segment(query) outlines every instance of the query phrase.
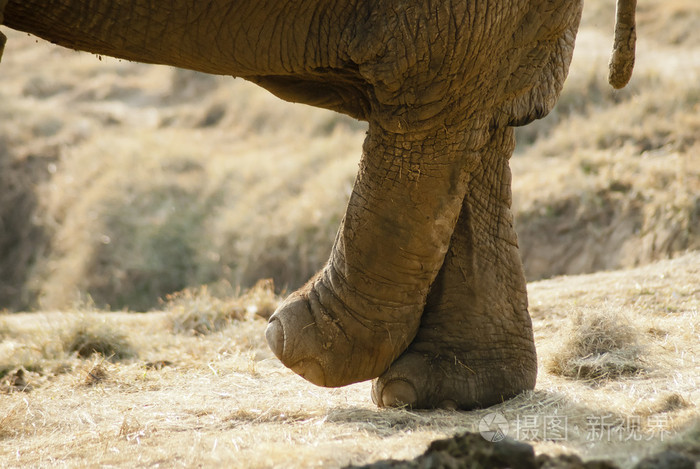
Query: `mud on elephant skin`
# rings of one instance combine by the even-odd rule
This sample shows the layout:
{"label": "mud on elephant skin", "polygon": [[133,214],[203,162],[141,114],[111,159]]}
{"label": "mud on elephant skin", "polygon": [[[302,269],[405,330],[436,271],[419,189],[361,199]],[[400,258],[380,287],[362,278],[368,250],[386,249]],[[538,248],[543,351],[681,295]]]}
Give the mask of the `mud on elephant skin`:
{"label": "mud on elephant skin", "polygon": [[[315,384],[334,387],[377,377],[372,394],[378,405],[442,406],[464,408],[489,405],[535,387],[536,361],[523,275],[510,210],[510,174],[507,163],[513,149],[512,127],[546,115],[555,103],[568,71],[583,0],[449,0],[434,2],[348,0],[331,8],[317,0],[280,1],[232,0],[153,2],[146,0],[0,0],[1,23],[66,47],[143,62],[166,64],[210,73],[237,76],[259,84],[284,99],[336,110],[369,122],[358,175],[328,263],[313,279],[283,302],[271,318],[265,335],[272,350],[285,365]],[[627,14],[620,14],[624,22],[612,70],[629,63],[634,29]]]}

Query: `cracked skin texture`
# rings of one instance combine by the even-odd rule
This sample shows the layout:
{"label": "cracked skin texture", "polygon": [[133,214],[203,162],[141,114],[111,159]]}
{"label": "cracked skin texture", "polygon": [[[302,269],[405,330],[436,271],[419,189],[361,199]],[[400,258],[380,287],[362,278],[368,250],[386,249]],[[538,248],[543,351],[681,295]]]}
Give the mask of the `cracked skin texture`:
{"label": "cracked skin texture", "polygon": [[536,365],[523,275],[510,213],[510,174],[507,163],[513,147],[511,125],[523,125],[546,114],[554,105],[568,70],[582,6],[581,0],[472,0],[431,2],[348,0],[330,7],[317,0],[280,1],[232,0],[153,2],[146,0],[8,0],[1,17],[5,25],[71,48],[143,62],[166,64],[210,73],[237,76],[255,82],[284,99],[331,109],[370,122],[358,175],[328,263],[313,279],[283,302],[271,318],[265,335],[271,348],[285,365],[317,385],[336,386],[376,378],[372,393],[377,404],[467,408],[488,405],[535,386]]}

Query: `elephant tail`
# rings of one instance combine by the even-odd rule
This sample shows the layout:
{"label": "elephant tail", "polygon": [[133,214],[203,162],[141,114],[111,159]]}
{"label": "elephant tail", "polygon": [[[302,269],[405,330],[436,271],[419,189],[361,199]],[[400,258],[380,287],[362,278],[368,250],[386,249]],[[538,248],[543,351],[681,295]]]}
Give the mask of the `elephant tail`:
{"label": "elephant tail", "polygon": [[616,19],[613,50],[609,66],[609,73],[608,80],[611,86],[618,90],[622,88],[630,81],[635,60],[635,52],[636,34],[635,13],[637,0],[617,0],[616,7]]}

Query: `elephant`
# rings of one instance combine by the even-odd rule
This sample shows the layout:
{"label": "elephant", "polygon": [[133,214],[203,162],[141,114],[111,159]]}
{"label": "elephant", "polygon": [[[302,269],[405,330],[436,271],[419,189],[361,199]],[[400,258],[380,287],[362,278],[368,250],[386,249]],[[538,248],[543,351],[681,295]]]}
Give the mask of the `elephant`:
{"label": "elephant", "polygon": [[[583,6],[583,0],[349,0],[330,3],[313,0],[227,0],[154,2],[149,0],[0,0],[0,23],[66,47],[141,62],[163,64],[250,80],[285,100],[329,109],[369,122],[358,173],[327,264],[309,282],[282,302],[269,321],[265,334],[269,346],[284,365],[314,384],[331,388],[372,379],[372,398],[378,406],[467,409],[495,404],[536,386],[537,360],[525,282],[511,210],[510,157],[514,148],[513,128],[545,116],[556,103],[568,71]],[[615,47],[610,72],[612,86],[625,86],[634,62],[634,0],[618,0]]]}

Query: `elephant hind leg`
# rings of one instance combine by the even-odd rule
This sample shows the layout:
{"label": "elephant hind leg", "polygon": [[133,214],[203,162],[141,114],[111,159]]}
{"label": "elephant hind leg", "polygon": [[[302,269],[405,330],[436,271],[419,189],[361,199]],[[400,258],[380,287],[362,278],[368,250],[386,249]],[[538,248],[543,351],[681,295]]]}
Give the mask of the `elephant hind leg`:
{"label": "elephant hind leg", "polygon": [[481,168],[474,173],[442,268],[431,288],[417,335],[408,348],[373,385],[373,400],[380,406],[410,405],[417,408],[447,407],[465,409],[493,405],[535,386],[537,363],[531,322],[527,310],[526,287],[510,212],[510,174],[507,164],[512,148],[512,133],[510,129],[497,131],[483,155]]}
{"label": "elephant hind leg", "polygon": [[266,335],[268,343],[275,354],[285,365],[314,384],[335,387],[378,377],[405,350],[416,334],[429,290],[443,262],[466,190],[468,159],[466,132],[448,133],[445,128],[418,135],[393,133],[371,123],[365,146],[359,173],[329,261],[325,268],[303,288],[284,301],[270,319]]}

